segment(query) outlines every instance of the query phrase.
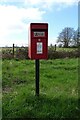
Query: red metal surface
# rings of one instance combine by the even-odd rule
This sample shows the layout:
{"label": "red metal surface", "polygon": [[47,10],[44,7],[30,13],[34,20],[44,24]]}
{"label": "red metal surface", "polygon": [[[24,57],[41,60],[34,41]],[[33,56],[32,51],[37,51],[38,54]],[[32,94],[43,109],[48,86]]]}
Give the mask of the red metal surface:
{"label": "red metal surface", "polygon": [[[30,59],[47,59],[48,57],[48,24],[46,23],[32,23],[30,24],[29,35],[29,44],[28,51],[28,55]],[[39,35],[40,36],[36,36],[35,37],[34,32],[36,33],[36,31]],[[39,48],[42,48],[40,49],[39,50],[40,50],[42,51],[38,51],[38,47],[39,44]],[[43,33],[43,37],[42,35]]]}

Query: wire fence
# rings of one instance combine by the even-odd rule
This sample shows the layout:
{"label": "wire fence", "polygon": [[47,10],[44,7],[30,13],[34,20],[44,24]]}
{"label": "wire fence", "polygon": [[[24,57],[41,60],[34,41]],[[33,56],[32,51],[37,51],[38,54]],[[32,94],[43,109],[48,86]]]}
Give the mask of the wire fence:
{"label": "wire fence", "polygon": [[[1,54],[0,54],[3,60],[4,59],[29,59],[28,54],[28,45],[24,45],[20,46],[13,44],[12,47],[3,47],[2,50]],[[80,57],[80,50],[77,48],[57,48],[55,44],[55,46],[50,45],[52,46],[48,46],[48,59],[57,59],[61,58],[59,59],[64,58],[76,58]]]}

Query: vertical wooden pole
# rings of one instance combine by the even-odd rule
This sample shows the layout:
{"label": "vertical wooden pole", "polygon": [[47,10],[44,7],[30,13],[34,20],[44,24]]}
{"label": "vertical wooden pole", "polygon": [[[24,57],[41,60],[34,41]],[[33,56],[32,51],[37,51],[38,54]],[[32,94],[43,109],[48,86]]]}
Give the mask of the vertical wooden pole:
{"label": "vertical wooden pole", "polygon": [[56,50],[56,43],[55,45],[55,52]]}
{"label": "vertical wooden pole", "polygon": [[13,59],[14,57],[14,43],[13,45]]}

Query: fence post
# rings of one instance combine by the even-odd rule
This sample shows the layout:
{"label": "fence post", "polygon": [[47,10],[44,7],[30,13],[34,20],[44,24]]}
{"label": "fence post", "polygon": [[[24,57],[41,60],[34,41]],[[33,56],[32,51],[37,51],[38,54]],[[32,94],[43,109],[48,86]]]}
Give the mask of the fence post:
{"label": "fence post", "polygon": [[55,52],[56,50],[56,43],[55,45]]}
{"label": "fence post", "polygon": [[13,59],[14,57],[14,43],[13,45]]}

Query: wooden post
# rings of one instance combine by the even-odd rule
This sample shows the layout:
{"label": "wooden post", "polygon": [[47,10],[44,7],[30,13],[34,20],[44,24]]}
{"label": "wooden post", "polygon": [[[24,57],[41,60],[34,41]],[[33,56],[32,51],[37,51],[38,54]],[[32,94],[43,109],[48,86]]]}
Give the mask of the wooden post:
{"label": "wooden post", "polygon": [[56,43],[55,45],[55,52],[56,50]]}
{"label": "wooden post", "polygon": [[13,45],[13,59],[14,57],[14,43]]}

